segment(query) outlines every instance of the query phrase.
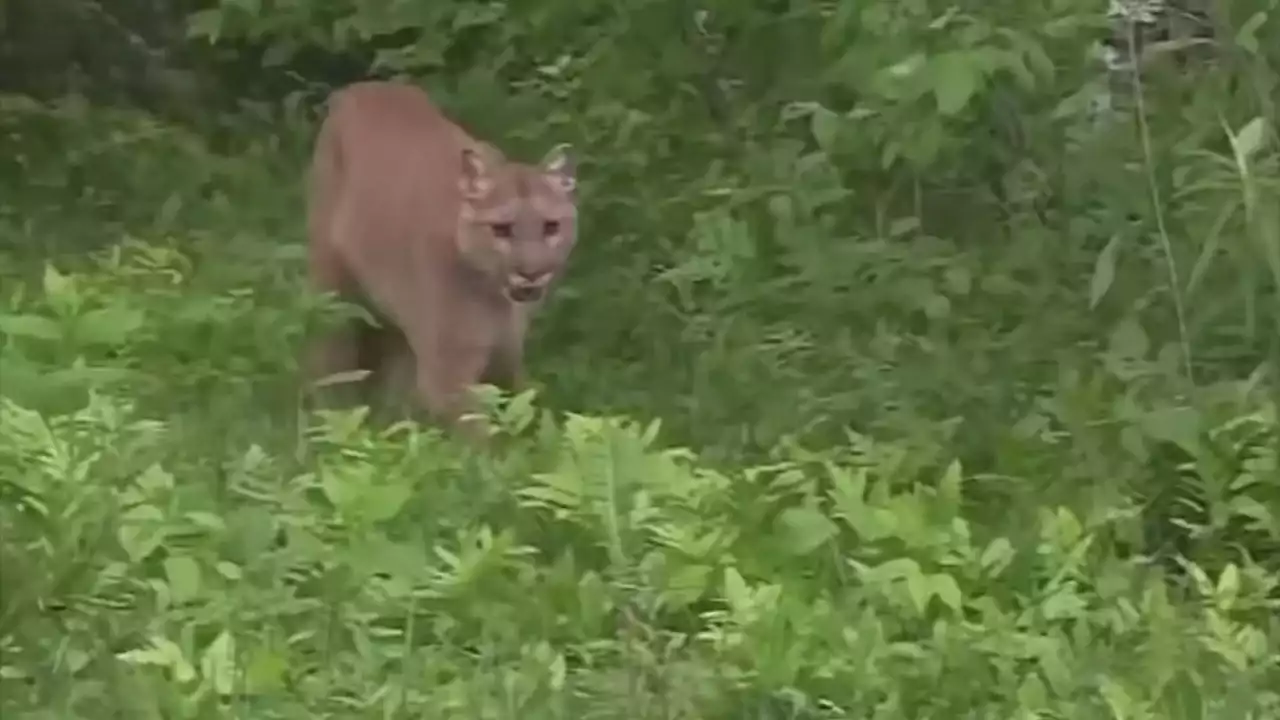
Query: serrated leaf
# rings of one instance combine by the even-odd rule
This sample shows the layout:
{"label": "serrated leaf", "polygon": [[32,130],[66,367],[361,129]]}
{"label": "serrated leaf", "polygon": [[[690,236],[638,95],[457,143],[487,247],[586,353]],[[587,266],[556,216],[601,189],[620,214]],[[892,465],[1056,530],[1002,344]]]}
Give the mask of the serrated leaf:
{"label": "serrated leaf", "polygon": [[1226,504],[1232,515],[1246,517],[1254,521],[1253,525],[1263,531],[1270,531],[1276,524],[1275,515],[1266,506],[1256,499],[1247,495],[1237,495]]}
{"label": "serrated leaf", "polygon": [[537,409],[534,404],[537,393],[536,389],[530,388],[512,397],[503,410],[500,417],[501,424],[510,434],[517,435],[529,428],[537,417]]}

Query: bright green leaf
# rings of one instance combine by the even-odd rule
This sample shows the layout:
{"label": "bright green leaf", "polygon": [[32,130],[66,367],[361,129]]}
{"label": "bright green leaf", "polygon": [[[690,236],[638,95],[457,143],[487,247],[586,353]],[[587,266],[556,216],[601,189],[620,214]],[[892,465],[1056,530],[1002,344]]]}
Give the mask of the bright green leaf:
{"label": "bright green leaf", "polygon": [[979,68],[969,61],[965,53],[944,53],[932,59],[929,66],[933,89],[939,113],[947,116],[956,114],[965,108],[978,89],[981,76]]}
{"label": "bright green leaf", "polygon": [[815,105],[810,116],[810,129],[820,149],[829,156],[836,150],[836,141],[842,120],[838,114],[820,105]]}
{"label": "bright green leaf", "polygon": [[1266,137],[1266,120],[1262,117],[1256,117],[1242,127],[1235,137],[1234,145],[1238,156],[1243,160],[1249,160],[1263,147]]}
{"label": "bright green leaf", "polygon": [[1095,260],[1094,269],[1090,284],[1090,300],[1089,305],[1091,309],[1095,308],[1111,287],[1115,277],[1116,264],[1121,235],[1116,232],[1100,252]]}
{"label": "bright green leaf", "polygon": [[192,558],[186,555],[171,555],[163,561],[172,601],[181,604],[192,601],[199,597],[201,590],[201,572],[199,564]]}
{"label": "bright green leaf", "polygon": [[828,517],[813,507],[797,507],[785,509],[780,518],[784,537],[787,541],[787,550],[796,555],[807,555],[823,545],[836,535],[837,528]]}

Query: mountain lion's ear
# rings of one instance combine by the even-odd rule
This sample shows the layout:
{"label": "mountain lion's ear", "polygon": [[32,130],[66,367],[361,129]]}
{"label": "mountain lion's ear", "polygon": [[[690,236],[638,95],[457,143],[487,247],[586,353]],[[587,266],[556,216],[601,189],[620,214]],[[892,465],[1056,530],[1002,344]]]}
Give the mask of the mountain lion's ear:
{"label": "mountain lion's ear", "polygon": [[550,179],[563,191],[567,193],[572,192],[576,186],[576,168],[571,154],[572,150],[570,144],[562,143],[551,149],[542,161],[541,166],[545,175]]}
{"label": "mountain lion's ear", "polygon": [[479,150],[472,148],[463,148],[461,155],[459,185],[464,196],[468,198],[476,198],[481,197],[488,193],[492,187],[492,181],[489,176],[486,161]]}

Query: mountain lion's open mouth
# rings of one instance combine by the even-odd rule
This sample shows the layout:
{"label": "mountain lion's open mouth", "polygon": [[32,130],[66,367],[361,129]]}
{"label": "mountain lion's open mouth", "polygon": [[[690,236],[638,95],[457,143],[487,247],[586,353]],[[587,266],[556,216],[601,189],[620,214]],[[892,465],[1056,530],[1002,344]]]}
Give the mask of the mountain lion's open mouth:
{"label": "mountain lion's open mouth", "polygon": [[542,294],[542,289],[537,287],[513,287],[508,289],[508,295],[513,301],[522,303],[534,301],[540,298]]}

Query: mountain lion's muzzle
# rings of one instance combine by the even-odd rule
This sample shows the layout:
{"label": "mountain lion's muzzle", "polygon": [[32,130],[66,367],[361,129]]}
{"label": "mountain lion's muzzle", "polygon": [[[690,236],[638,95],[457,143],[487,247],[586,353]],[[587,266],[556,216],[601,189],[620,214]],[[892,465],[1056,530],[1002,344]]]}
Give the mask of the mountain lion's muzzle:
{"label": "mountain lion's muzzle", "polygon": [[547,271],[541,271],[532,273],[520,272],[513,272],[508,275],[507,292],[508,297],[515,302],[522,303],[537,301],[543,297],[554,273]]}

